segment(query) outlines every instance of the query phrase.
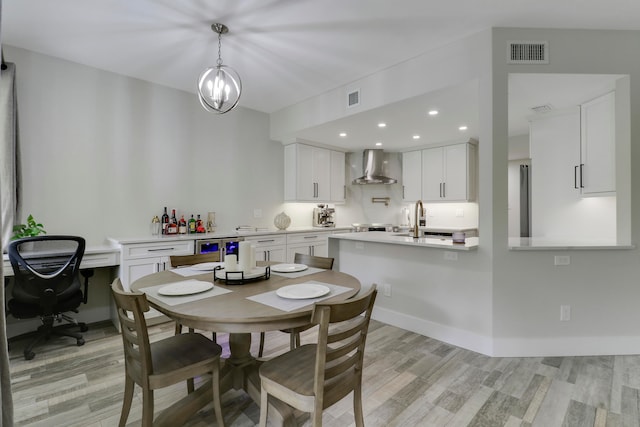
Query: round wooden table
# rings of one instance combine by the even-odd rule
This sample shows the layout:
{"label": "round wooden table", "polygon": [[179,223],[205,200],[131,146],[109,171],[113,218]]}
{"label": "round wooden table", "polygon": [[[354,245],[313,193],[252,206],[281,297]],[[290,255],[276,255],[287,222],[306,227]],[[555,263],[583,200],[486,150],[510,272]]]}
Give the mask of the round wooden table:
{"label": "round wooden table", "polygon": [[[250,353],[251,333],[285,329],[306,325],[310,321],[314,300],[309,300],[308,306],[292,311],[284,311],[246,298],[277,290],[284,286],[312,281],[321,282],[348,288],[348,291],[323,300],[327,302],[342,301],[357,294],[362,286],[356,278],[347,274],[329,270],[322,271],[294,278],[273,274],[268,279],[262,278],[242,284],[226,285],[224,281],[216,280],[213,286],[232,291],[221,295],[200,298],[182,304],[172,305],[166,303],[161,299],[147,291],[147,298],[151,306],[175,321],[190,328],[219,332],[229,332],[230,357],[225,361],[221,374],[221,393],[231,388],[244,389],[259,405],[260,399],[260,383],[258,373],[259,362]],[[139,279],[131,284],[131,291],[187,280],[213,281],[213,272],[205,272],[200,275],[185,277],[169,270],[149,275]],[[210,402],[210,396],[205,387],[201,387],[185,399],[173,405],[181,405],[183,410],[179,411],[166,410],[157,421],[169,425],[180,425],[185,421],[170,417],[184,412],[184,405],[193,406],[194,411]],[[275,401],[272,408],[282,416],[280,420],[285,426],[293,422],[289,408],[285,405]],[[271,409],[270,414],[276,415]]]}

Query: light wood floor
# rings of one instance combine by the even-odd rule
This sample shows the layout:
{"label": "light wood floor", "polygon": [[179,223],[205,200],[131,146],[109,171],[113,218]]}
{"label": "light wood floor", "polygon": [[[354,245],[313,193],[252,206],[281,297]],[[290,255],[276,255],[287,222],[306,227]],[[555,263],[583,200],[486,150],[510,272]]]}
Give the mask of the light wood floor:
{"label": "light wood floor", "polygon": [[[640,356],[614,356],[547,358],[491,358],[393,327],[372,321],[366,349],[363,392],[366,426],[580,426],[640,426]],[[121,338],[109,323],[94,325],[85,333],[86,345],[77,348],[73,339],[57,338],[37,348],[35,360],[25,361],[22,357],[23,341],[13,341],[10,351],[16,426],[68,426],[99,427],[116,426],[120,412],[124,378]],[[232,391],[223,395],[224,418],[228,426],[255,426],[259,418],[259,407],[243,392]],[[325,411],[324,426],[339,427],[353,425],[351,398],[347,398]],[[156,393],[156,412],[186,393],[186,386],[179,385]],[[265,356],[287,350],[288,338],[284,333],[268,333]],[[194,427],[215,425],[215,417],[208,406],[192,418],[187,426]],[[151,327],[151,340],[158,339],[173,333],[172,323]],[[140,425],[141,396],[137,394],[129,419],[129,426]],[[298,425],[309,425],[308,416],[301,414],[297,417]],[[306,332],[302,341],[311,342],[314,332]],[[226,348],[226,334],[218,340]]]}

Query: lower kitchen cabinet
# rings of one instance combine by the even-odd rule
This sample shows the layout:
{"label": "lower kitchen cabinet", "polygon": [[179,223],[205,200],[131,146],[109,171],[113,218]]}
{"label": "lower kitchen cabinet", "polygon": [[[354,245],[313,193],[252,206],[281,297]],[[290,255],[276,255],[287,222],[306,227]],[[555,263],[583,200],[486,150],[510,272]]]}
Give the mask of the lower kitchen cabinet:
{"label": "lower kitchen cabinet", "polygon": [[303,233],[289,234],[287,237],[287,262],[294,263],[295,253],[300,253],[310,255],[328,257],[328,236],[331,232],[324,232],[308,233]]}
{"label": "lower kitchen cabinet", "polygon": [[286,235],[282,234],[277,235],[266,235],[245,237],[245,241],[250,241],[255,247],[255,255],[256,261],[275,261],[286,262],[286,244],[287,242]]}

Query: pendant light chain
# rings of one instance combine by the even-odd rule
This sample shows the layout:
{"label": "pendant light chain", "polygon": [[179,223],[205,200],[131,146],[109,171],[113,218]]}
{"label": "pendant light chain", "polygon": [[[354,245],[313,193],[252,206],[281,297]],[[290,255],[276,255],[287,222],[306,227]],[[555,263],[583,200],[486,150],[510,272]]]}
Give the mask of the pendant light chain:
{"label": "pendant light chain", "polygon": [[219,32],[218,35],[218,54],[217,65],[220,66],[222,65],[221,50],[221,32]]}

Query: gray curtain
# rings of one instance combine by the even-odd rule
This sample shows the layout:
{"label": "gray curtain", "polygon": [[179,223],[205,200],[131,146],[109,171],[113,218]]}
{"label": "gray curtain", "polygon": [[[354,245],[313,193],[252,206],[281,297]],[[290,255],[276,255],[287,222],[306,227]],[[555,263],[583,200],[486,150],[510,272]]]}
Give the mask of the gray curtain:
{"label": "gray curtain", "polygon": [[[2,232],[0,236],[0,247],[4,247],[3,243],[8,241],[16,212],[17,200],[17,162],[17,110],[15,92],[15,64],[9,63],[5,64],[3,60],[0,78],[0,116],[2,123],[2,130],[0,144],[0,205],[2,209],[0,217],[0,228]],[[0,263],[0,276],[2,280],[2,289],[0,293],[0,303],[4,311],[0,317],[0,380],[1,422],[0,427],[13,427],[13,402],[11,390],[11,383],[7,342],[6,317],[4,313],[5,301],[3,267]]]}

